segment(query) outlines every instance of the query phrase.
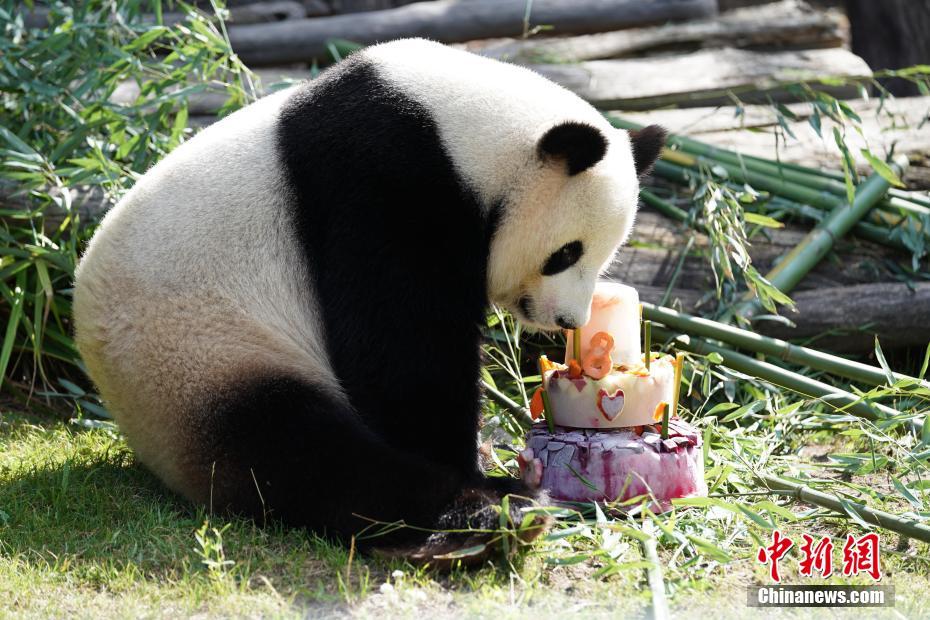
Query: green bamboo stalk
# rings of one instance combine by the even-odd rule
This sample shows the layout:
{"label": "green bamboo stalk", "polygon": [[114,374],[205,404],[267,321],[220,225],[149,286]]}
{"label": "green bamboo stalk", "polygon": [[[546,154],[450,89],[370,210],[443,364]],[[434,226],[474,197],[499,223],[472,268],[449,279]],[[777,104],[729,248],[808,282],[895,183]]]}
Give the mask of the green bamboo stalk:
{"label": "green bamboo stalk", "polygon": [[[641,189],[640,196],[643,202],[671,219],[687,224],[693,229],[706,234],[707,230],[702,222],[694,219],[685,211],[645,189]],[[898,250],[912,252],[901,239],[893,235],[887,227],[859,221],[853,228],[852,233],[863,239]],[[789,212],[805,219],[818,223],[822,221],[828,212],[816,207],[791,201],[779,196],[773,196],[766,204]],[[659,161],[657,165],[659,175],[676,182],[684,183],[688,182],[688,169],[665,162]],[[728,185],[735,191],[743,190],[730,182]]]}
{"label": "green bamboo stalk", "polygon": [[[766,279],[779,290],[785,293],[790,292],[805,275],[830,251],[836,240],[844,236],[886,192],[891,184],[878,174],[874,174],[858,187],[855,199],[849,208],[837,208],[830,212],[824,220],[808,233],[798,245],[783,256],[778,264],[766,275]],[[736,309],[733,314],[748,319],[762,309],[757,299],[748,299]],[[899,176],[907,166],[907,159],[901,159],[890,164]]]}
{"label": "green bamboo stalk", "polygon": [[[846,205],[845,201],[837,196],[759,176],[755,173],[747,176],[740,171],[727,169],[731,180],[727,185],[737,191],[742,191],[738,184],[748,182],[757,188],[772,193],[775,199],[787,200],[796,204],[801,204],[825,213]],[[699,160],[693,160],[687,157],[672,156],[680,163],[662,160],[656,162],[654,169],[656,175],[674,182],[686,184],[699,173],[683,164],[697,164]],[[912,227],[920,231],[921,224],[911,218],[873,208],[867,212],[866,217],[871,225],[876,226],[887,232],[890,240],[889,227],[904,226]],[[863,231],[863,238],[878,238],[874,232]],[[677,214],[666,211],[662,212],[678,220]],[[901,245],[892,241],[894,247]],[[648,199],[646,204],[653,204]],[[702,162],[709,165],[713,162]]]}
{"label": "green bamboo stalk", "polygon": [[[691,140],[681,140],[681,148],[690,153],[732,166],[737,166],[775,178],[787,183],[802,185],[811,189],[832,194],[842,202],[847,195],[845,182],[839,181],[819,175],[784,168],[779,163],[759,158],[751,158],[729,151]],[[901,215],[882,209],[900,209],[919,216],[930,215],[930,209],[888,195],[880,201],[874,215],[876,220],[896,215],[899,219],[903,219]]]}
{"label": "green bamboo stalk", "polygon": [[[779,177],[777,172],[752,170],[733,164],[718,161],[701,155],[695,156],[685,152],[664,150],[660,161],[655,166],[656,171],[660,176],[684,182],[691,178],[700,166],[722,168],[727,172],[728,178],[739,183],[748,183],[754,187],[797,202],[810,205],[826,211],[831,211],[846,205],[845,192],[840,196],[825,190],[805,186]],[[885,227],[907,226],[930,237],[923,229],[920,221],[893,211],[878,209],[873,206],[864,216],[870,223]],[[924,215],[924,211],[914,211],[915,215]],[[925,213],[930,216],[930,209]],[[914,209],[923,209],[915,206]]]}
{"label": "green bamboo stalk", "polygon": [[879,509],[871,508],[859,502],[851,500],[842,500],[837,496],[818,491],[806,485],[787,480],[769,473],[754,473],[755,477],[769,489],[790,495],[800,502],[814,505],[831,510],[840,514],[852,517],[848,508],[849,507],[864,521],[911,538],[925,542],[930,542],[930,526],[914,519],[894,515]]}
{"label": "green bamboo stalk", "polygon": [[900,412],[879,403],[870,403],[851,393],[791,371],[711,343],[698,338],[684,337],[656,324],[652,329],[657,337],[674,341],[675,347],[701,355],[716,353],[723,358],[723,364],[732,369],[758,378],[777,386],[786,388],[808,397],[821,399],[826,404],[837,410],[872,421],[878,421],[900,416]]}
{"label": "green bamboo stalk", "polygon": [[482,385],[485,391],[490,397],[490,398],[509,411],[520,425],[525,429],[531,428],[534,422],[528,410],[520,405],[498,390],[485,380],[482,379]]}
{"label": "green bamboo stalk", "polygon": [[[644,318],[687,333],[717,340],[756,353],[760,353],[790,363],[825,372],[869,385],[876,386],[887,385],[887,376],[883,369],[762,335],[727,324],[678,312],[669,308],[654,305],[647,302],[642,302]],[[930,389],[930,383],[901,373],[893,373],[896,380],[910,380]]]}
{"label": "green bamboo stalk", "polygon": [[[842,172],[810,168],[787,162],[764,159],[756,156],[741,154],[731,151],[726,152],[752,162],[756,165],[766,165],[774,169],[774,173],[781,175],[785,170],[798,173],[803,176],[792,177],[803,183],[807,183],[806,176],[812,187],[820,187],[818,179],[826,179],[832,181],[828,190],[840,196],[845,196],[845,178]],[[888,197],[879,202],[877,206],[890,209],[899,208],[919,215],[930,214],[930,201],[921,198],[906,190],[891,188],[888,193]]]}
{"label": "green bamboo stalk", "polygon": [[[828,172],[816,170],[784,162],[777,162],[758,157],[745,155],[717,147],[681,135],[673,135],[668,138],[668,144],[679,148],[693,155],[702,156],[712,161],[703,161],[710,164],[723,164],[730,174],[734,168],[739,171],[749,171],[778,179],[796,186],[800,185],[812,190],[842,198],[847,194],[843,175],[836,177]],[[886,208],[899,208],[921,215],[930,215],[930,203],[911,196],[906,193],[894,190],[893,196],[883,198],[879,204]],[[608,116],[609,121],[615,126],[625,129],[642,129],[641,125],[612,116]]]}
{"label": "green bamboo stalk", "polygon": [[[851,231],[856,237],[894,249],[909,252],[913,252],[899,237],[895,236],[889,228],[866,222],[858,222]],[[774,195],[766,202],[766,206],[776,209],[783,210],[801,218],[816,223],[821,222],[829,212],[823,211],[814,207],[794,202]],[[753,204],[747,204],[743,208],[751,208]]]}
{"label": "green bamboo stalk", "polygon": [[654,526],[651,520],[645,520],[643,524],[643,531],[646,536],[641,542],[644,557],[649,564],[647,571],[647,581],[650,589],[652,600],[652,620],[666,620],[669,616],[668,605],[665,590],[665,584],[660,561],[658,557]]}
{"label": "green bamboo stalk", "polygon": [[667,201],[665,201],[646,189],[640,189],[640,199],[646,204],[654,208],[662,214],[676,221],[685,222],[689,221],[689,213]]}
{"label": "green bamboo stalk", "polygon": [[644,334],[644,359],[646,371],[649,371],[651,363],[652,330],[651,332],[652,325],[650,321],[647,320],[643,322]]}

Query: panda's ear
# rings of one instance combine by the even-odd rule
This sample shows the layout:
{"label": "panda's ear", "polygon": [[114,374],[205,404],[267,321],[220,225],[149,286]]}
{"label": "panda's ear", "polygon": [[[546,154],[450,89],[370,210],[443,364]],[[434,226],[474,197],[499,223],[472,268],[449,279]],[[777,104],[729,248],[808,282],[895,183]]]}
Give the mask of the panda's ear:
{"label": "panda's ear", "polygon": [[538,142],[537,149],[539,157],[545,161],[556,160],[565,162],[568,174],[573,176],[593,166],[603,158],[607,149],[607,140],[600,130],[590,125],[572,121],[568,121],[550,128]]}
{"label": "panda's ear", "polygon": [[630,130],[629,134],[637,175],[642,176],[650,172],[666,141],[667,131],[658,125],[649,125],[640,130]]}

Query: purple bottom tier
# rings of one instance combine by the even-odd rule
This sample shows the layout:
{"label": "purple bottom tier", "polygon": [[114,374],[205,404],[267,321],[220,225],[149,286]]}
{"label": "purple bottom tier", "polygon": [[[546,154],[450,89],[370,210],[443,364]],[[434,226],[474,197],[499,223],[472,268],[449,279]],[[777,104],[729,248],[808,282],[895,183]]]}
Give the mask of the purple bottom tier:
{"label": "purple bottom tier", "polygon": [[670,499],[706,495],[707,487],[704,478],[702,440],[697,430],[677,418],[669,423],[669,438],[663,440],[658,433],[648,431],[638,435],[630,429],[605,430],[557,428],[550,434],[545,424],[535,424],[527,438],[527,449],[519,456],[524,478],[531,486],[540,486],[549,492],[551,499],[566,501],[620,501],[647,494],[655,498],[663,510],[668,508]]}

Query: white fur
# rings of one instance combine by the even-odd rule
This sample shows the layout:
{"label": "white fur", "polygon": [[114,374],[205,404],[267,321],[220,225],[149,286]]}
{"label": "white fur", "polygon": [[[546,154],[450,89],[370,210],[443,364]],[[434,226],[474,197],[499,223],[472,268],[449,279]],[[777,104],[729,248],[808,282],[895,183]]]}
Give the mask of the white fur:
{"label": "white fur", "polygon": [[[150,171],[105,218],[77,271],[74,309],[78,344],[90,373],[139,457],[171,486],[186,493],[184,442],[188,414],[199,401],[261,373],[277,372],[303,378],[344,399],[327,359],[321,322],[306,265],[286,213],[283,176],[275,146],[275,120],[292,89],[268,97],[206,129]],[[534,73],[421,40],[408,40],[377,46],[361,52],[375,61],[381,76],[434,113],[444,144],[460,174],[488,205],[503,199],[505,213],[492,245],[488,281],[490,298],[513,309],[520,295],[531,294],[536,310],[535,325],[552,328],[557,314],[585,323],[596,277],[632,226],[638,186],[627,134],[612,128],[590,105]],[[611,144],[603,161],[571,178],[557,162],[545,164],[536,155],[536,144],[549,128],[569,119],[599,127]],[[585,254],[575,267],[557,276],[541,277],[540,268],[553,251],[577,238],[585,244]],[[381,145],[388,154],[396,145]]]}
{"label": "white fur", "polygon": [[77,342],[90,373],[140,458],[174,487],[183,485],[183,454],[175,452],[187,412],[201,399],[232,387],[258,373],[275,370],[309,380],[338,394],[339,386],[329,367],[311,285],[286,213],[273,126],[277,112],[290,93],[286,91],[268,97],[209,127],[143,176],[129,194],[107,215],[84,256],[76,275],[75,311]]}
{"label": "white fur", "polygon": [[[529,325],[553,330],[558,315],[580,324],[587,322],[596,278],[629,235],[635,215],[639,186],[627,132],[612,127],[600,113],[574,94],[531,71],[415,38],[370,47],[363,53],[377,62],[379,72],[398,88],[426,106],[436,118],[443,141],[460,173],[487,205],[506,199],[505,217],[492,245],[488,284],[491,299],[519,315],[516,301],[525,294],[532,298],[534,313]],[[566,121],[579,121],[600,129],[610,145],[604,158],[590,169],[570,178],[559,165],[544,165],[535,154],[538,141],[550,128]],[[580,239],[586,251],[576,267],[555,276],[543,277],[538,274],[549,255],[565,244]]]}

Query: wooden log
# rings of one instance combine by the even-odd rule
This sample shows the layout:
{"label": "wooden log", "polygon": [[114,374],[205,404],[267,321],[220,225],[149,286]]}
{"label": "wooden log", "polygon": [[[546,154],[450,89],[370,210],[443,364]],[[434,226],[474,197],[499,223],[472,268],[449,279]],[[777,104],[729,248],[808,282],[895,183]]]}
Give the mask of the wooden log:
{"label": "wooden log", "polygon": [[797,292],[793,295],[798,311],[785,313],[788,318],[796,323],[796,327],[765,321],[757,322],[754,327],[764,334],[783,339],[804,339],[817,338],[813,346],[840,351],[871,351],[874,347],[874,335],[878,336],[883,347],[890,348],[911,345],[926,346],[930,339],[930,281],[911,284],[884,282]]}
{"label": "wooden log", "polygon": [[[785,101],[796,100],[795,96],[783,88],[783,84],[817,79],[825,75],[865,77],[872,74],[863,60],[841,48],[772,53],[724,48],[696,52],[691,54],[640,59],[590,61],[572,65],[530,65],[536,71],[578,94],[596,106],[609,109],[630,110],[650,109],[673,104],[683,107],[725,104],[731,102],[733,93],[749,102],[766,100]],[[850,97],[856,94],[855,86],[838,85],[824,85],[824,89],[840,97]]]}
{"label": "wooden log", "polygon": [[[99,186],[84,187],[67,189],[71,194],[72,208],[76,209],[82,220],[91,221],[98,219],[111,207],[112,203]],[[9,209],[17,209],[25,211],[35,206],[16,184],[0,180],[0,208]],[[45,225],[47,230],[57,227],[65,217],[66,212],[55,205],[50,205],[45,212]]]}
{"label": "wooden log", "polygon": [[469,45],[469,49],[485,56],[517,63],[568,62],[626,57],[654,50],[711,48],[718,47],[753,48],[819,48],[841,46],[845,41],[841,16],[835,12],[815,11],[799,0],[782,0],[771,4],[738,10],[709,19],[644,28],[601,33],[574,37],[506,40],[482,46]]}
{"label": "wooden log", "polygon": [[[711,104],[715,102],[731,102],[728,92],[735,92],[749,101],[754,97],[770,96],[779,101],[793,96],[777,87],[782,82],[825,75],[869,75],[868,67],[859,59],[847,51],[839,48],[798,52],[768,53],[729,49],[705,50],[691,54],[641,59],[591,61],[572,65],[530,65],[533,69],[601,107],[627,109],[650,109],[673,102],[686,106]],[[191,99],[191,113],[201,115],[215,112],[226,98],[223,94],[195,94]],[[257,71],[265,87],[282,79],[303,79],[310,76],[309,70],[270,69]],[[826,88],[838,96],[852,96],[857,93],[853,85]]]}
{"label": "wooden log", "polygon": [[[527,25],[524,21],[527,4],[525,0],[438,0],[418,3],[388,10],[248,26],[230,26],[229,33],[234,50],[250,66],[264,66],[323,58],[327,56],[326,42],[336,37],[366,44],[406,37],[425,37],[444,42],[459,42],[483,38],[522,35]],[[671,20],[705,17],[716,13],[716,0],[536,0],[532,3],[529,25],[553,26],[551,32],[559,34],[591,33]]]}
{"label": "wooden log", "polygon": [[[793,327],[770,321],[760,321],[756,324],[760,332],[784,339],[805,339],[818,337],[815,346],[836,351],[869,352],[874,347],[873,337],[876,333],[885,347],[910,345],[925,346],[930,339],[930,283],[916,283],[912,291],[907,285],[891,281],[895,276],[887,264],[894,253],[882,247],[848,238],[839,239],[831,255],[815,267],[792,294],[797,306],[797,313],[783,308],[780,314],[797,325]],[[653,211],[643,210],[638,215],[632,243],[621,249],[605,277],[636,287],[643,300],[658,304],[662,300],[678,262],[686,230]],[[685,260],[675,285],[672,289],[668,304],[687,312],[698,314],[712,312],[716,307],[713,278],[703,253],[707,246],[706,238],[699,235],[691,254]],[[772,267],[776,258],[787,248],[794,247],[806,232],[806,228],[790,226],[785,229],[770,231],[768,239],[754,238],[750,251],[757,269],[764,272]]]}
{"label": "wooden log", "polygon": [[[228,23],[240,25],[256,24],[306,18],[308,14],[306,7],[302,4],[294,0],[272,0],[229,7]],[[26,13],[24,17],[24,25],[29,28],[48,28],[48,21],[49,9],[42,7],[36,7]],[[187,19],[187,14],[178,12],[165,12],[162,16],[162,23],[169,26],[182,22]],[[156,24],[156,17],[152,14],[148,14],[141,17],[142,23]],[[208,15],[212,15],[214,10],[208,5],[199,8]]]}
{"label": "wooden log", "polygon": [[[925,319],[930,313],[930,282],[915,283],[912,288],[903,283],[882,282],[849,286],[831,287],[795,292],[792,296],[796,303],[797,311],[783,311],[782,315],[794,324],[793,326],[774,321],[761,320],[754,323],[754,329],[765,335],[787,340],[811,341],[811,346],[819,349],[850,353],[867,353],[873,351],[875,335],[885,349],[910,346],[925,347],[930,341],[930,323]],[[676,288],[670,298],[669,305],[687,312],[698,313],[712,310],[713,304],[701,303],[708,291],[690,288]],[[660,286],[636,285],[641,299],[656,304],[665,296],[665,288]],[[627,281],[610,277],[626,284],[633,284]]]}

